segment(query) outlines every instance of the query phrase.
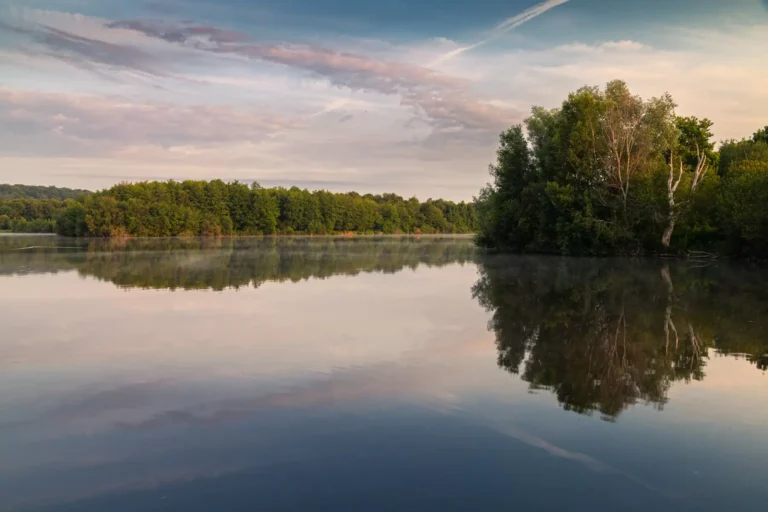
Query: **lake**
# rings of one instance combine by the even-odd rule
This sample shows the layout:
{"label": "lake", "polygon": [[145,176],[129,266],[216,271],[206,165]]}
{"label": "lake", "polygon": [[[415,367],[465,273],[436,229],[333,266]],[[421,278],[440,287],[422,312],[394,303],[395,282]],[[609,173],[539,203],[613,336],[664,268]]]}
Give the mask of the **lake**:
{"label": "lake", "polygon": [[258,238],[191,240],[78,240],[53,237],[1,235],[0,250],[0,511],[337,511],[342,510],[763,511],[768,498],[768,269],[747,263],[567,258],[479,253],[467,237]]}

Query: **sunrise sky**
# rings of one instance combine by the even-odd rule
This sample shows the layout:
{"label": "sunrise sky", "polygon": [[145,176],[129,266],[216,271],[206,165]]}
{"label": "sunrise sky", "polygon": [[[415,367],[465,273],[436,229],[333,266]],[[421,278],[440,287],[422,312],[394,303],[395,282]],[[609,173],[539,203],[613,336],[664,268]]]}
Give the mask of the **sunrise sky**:
{"label": "sunrise sky", "polygon": [[469,200],[486,181],[500,130],[523,120],[533,105],[556,107],[568,92],[586,84],[599,86],[616,77],[626,80],[632,90],[646,97],[670,92],[679,104],[678,113],[713,119],[716,139],[741,138],[768,124],[768,0],[379,0],[0,0],[0,182],[55,185],[98,190],[120,181],[217,178],[340,191],[395,192],[401,195]]}

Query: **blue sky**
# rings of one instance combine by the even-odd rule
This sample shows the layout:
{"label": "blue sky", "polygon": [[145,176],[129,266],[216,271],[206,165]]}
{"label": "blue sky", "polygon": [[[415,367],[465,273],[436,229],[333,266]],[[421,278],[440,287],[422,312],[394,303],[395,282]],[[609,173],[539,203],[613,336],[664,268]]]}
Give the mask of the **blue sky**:
{"label": "blue sky", "polygon": [[621,77],[634,91],[648,98],[668,91],[677,99],[679,113],[712,118],[718,139],[746,136],[768,122],[768,68],[763,51],[768,41],[768,0],[382,0],[378,2],[335,0],[0,0],[0,181],[96,188],[127,180],[160,179],[254,179],[266,184],[374,192],[392,191],[408,196],[470,199],[485,182],[499,131],[524,119],[533,105],[555,107],[569,91]]}

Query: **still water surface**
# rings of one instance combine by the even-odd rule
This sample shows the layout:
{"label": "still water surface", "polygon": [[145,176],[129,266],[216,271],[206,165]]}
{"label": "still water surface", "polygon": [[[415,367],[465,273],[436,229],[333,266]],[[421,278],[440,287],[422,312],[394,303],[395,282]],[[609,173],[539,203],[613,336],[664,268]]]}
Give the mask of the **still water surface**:
{"label": "still water surface", "polygon": [[86,241],[43,237],[0,236],[0,510],[79,511],[529,510],[764,511],[768,495],[768,270],[744,263],[698,266],[683,262],[573,259],[479,254],[468,238],[291,238],[267,239]]}

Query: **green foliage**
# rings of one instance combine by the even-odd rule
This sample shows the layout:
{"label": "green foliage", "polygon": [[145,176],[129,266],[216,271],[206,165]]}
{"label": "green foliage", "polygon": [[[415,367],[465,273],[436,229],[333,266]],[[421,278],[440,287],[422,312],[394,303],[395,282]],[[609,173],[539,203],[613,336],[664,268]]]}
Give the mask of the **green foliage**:
{"label": "green foliage", "polygon": [[678,117],[675,123],[679,133],[676,150],[682,158],[684,165],[689,169],[696,166],[698,157],[698,151],[703,151],[710,162],[716,162],[717,158],[712,140],[713,134],[711,130],[713,122],[708,119],[700,119],[692,116],[690,117]]}
{"label": "green foliage", "polygon": [[743,161],[731,167],[719,195],[719,212],[728,238],[729,248],[732,253],[750,256],[763,256],[768,254],[768,160],[764,161]]}
{"label": "green foliage", "polygon": [[752,139],[753,143],[768,143],[768,126],[765,126],[764,128],[755,132]]}
{"label": "green foliage", "polygon": [[[757,132],[751,139],[725,142],[717,152],[712,139],[712,122],[705,118],[675,116],[673,99],[667,95],[645,101],[633,95],[622,81],[610,82],[604,90],[589,86],[569,95],[559,109],[547,110],[536,106],[524,124],[515,126],[501,134],[496,163],[490,166],[491,182],[480,193],[476,201],[478,221],[478,244],[511,251],[583,255],[636,254],[671,250],[677,252],[703,250],[737,256],[768,257],[767,189],[765,183],[768,160],[768,128]],[[661,236],[672,233],[670,244]]]}
{"label": "green foliage", "polygon": [[66,202],[58,199],[0,199],[0,230],[7,230],[20,233],[51,233],[55,231],[55,221],[66,207]]}
{"label": "green foliage", "polygon": [[81,197],[91,192],[84,190],[64,188],[49,186],[40,186],[20,185],[0,184],[0,200],[17,199],[54,199],[63,200]]}
{"label": "green foliage", "polygon": [[726,177],[730,168],[734,167],[745,161],[768,161],[768,142],[759,137],[755,136],[752,140],[746,139],[739,141],[732,140],[724,142],[719,149],[719,159],[718,172],[722,177]]}
{"label": "green foliage", "polygon": [[14,230],[13,219],[45,219],[45,226],[36,224],[34,228],[70,236],[121,237],[129,236],[150,237],[291,234],[374,233],[466,233],[476,230],[477,218],[473,204],[430,199],[421,204],[415,197],[408,200],[394,194],[362,196],[354,192],[343,194],[320,191],[312,192],[295,187],[267,189],[255,184],[250,186],[238,182],[226,183],[220,180],[208,181],[122,183],[106,190],[64,202],[21,200],[0,202],[0,213],[9,216],[4,222]]}
{"label": "green foliage", "polygon": [[85,207],[79,202],[72,200],[68,200],[65,209],[59,216],[56,223],[56,233],[67,236],[82,236],[87,232],[86,213]]}

